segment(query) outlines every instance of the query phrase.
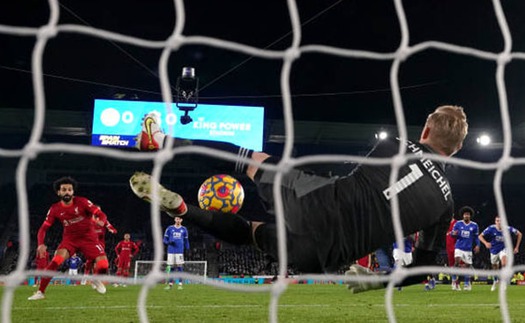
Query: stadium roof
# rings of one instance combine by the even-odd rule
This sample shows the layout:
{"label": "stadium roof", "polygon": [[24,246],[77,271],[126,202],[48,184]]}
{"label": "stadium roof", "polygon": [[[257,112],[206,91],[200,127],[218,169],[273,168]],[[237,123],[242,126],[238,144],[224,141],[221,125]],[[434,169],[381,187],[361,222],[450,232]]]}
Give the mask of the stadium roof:
{"label": "stadium roof", "polygon": [[[48,109],[90,111],[95,98],[138,98],[144,100],[162,100],[158,76],[161,49],[144,48],[80,33],[64,31],[51,38],[43,50],[44,82]],[[383,124],[395,124],[389,75],[392,67],[392,59],[375,60],[350,58],[305,51],[292,67],[290,83],[292,92],[294,117],[299,120]],[[501,128],[500,108],[497,96],[495,61],[429,48],[410,55],[400,66],[399,82],[408,125],[420,125],[435,106],[446,103],[465,106],[475,127]],[[282,61],[278,59],[264,59],[241,53],[200,44],[183,46],[169,57],[169,72],[173,85],[183,66],[195,66],[201,85],[202,102],[266,105],[269,119],[282,119],[281,89],[279,83]],[[393,2],[377,1],[332,1],[301,1],[297,3],[301,28],[300,46],[322,45],[381,53],[395,53],[401,42],[401,30]],[[206,36],[271,50],[283,50],[292,45],[292,27],[286,1],[211,1],[193,0],[184,2],[186,16],[183,34],[187,36]],[[491,1],[463,1],[444,2],[440,1],[402,1],[408,24],[410,47],[426,41],[439,41],[496,54],[503,51],[506,45]],[[95,1],[83,2],[64,0],[59,2],[59,24],[75,24],[155,41],[165,40],[172,34],[176,19],[173,1]],[[27,34],[23,37],[1,33],[0,40],[3,49],[0,55],[0,78],[4,87],[0,94],[0,108],[32,108],[31,57],[36,38]],[[47,1],[9,1],[0,5],[0,25],[40,27],[48,22],[50,11]],[[524,126],[523,61],[517,59],[508,64],[505,74],[512,123]],[[513,52],[525,51],[524,28],[521,17],[525,3],[514,1],[501,4],[511,31]]]}

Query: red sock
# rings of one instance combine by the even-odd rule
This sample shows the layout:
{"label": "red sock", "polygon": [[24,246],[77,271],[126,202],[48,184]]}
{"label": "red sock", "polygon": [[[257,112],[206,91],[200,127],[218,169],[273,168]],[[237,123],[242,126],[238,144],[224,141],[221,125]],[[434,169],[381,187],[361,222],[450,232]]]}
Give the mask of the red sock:
{"label": "red sock", "polygon": [[100,260],[95,264],[94,273],[97,274],[106,274],[108,271],[109,264],[106,258],[102,260]]}
{"label": "red sock", "polygon": [[86,262],[84,274],[86,275],[90,274],[93,266],[93,261],[90,260]]}
{"label": "red sock", "polygon": [[[52,271],[56,271],[60,265],[64,260],[64,258],[59,256],[55,256],[49,264],[45,269],[48,270]],[[43,276],[40,283],[39,290],[43,293],[45,293],[45,291],[52,278],[52,276]]]}

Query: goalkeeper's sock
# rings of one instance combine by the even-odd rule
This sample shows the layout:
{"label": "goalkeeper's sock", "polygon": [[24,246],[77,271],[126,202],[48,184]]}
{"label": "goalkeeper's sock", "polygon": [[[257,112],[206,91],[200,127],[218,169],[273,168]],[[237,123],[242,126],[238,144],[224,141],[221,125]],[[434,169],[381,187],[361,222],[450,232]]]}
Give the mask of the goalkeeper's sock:
{"label": "goalkeeper's sock", "polygon": [[183,218],[197,225],[204,230],[213,235],[217,238],[224,241],[235,244],[253,244],[252,235],[251,223],[240,216],[236,214],[204,210],[192,205],[188,205],[188,212],[183,217]]}
{"label": "goalkeeper's sock", "polygon": [[[204,147],[211,148],[231,153],[236,154],[238,158],[237,159],[235,165],[234,171],[238,173],[245,174],[248,166],[246,161],[241,160],[241,158],[251,158],[254,151],[250,149],[244,148],[230,143],[224,142],[213,141],[201,140],[190,140],[191,144]],[[174,140],[174,146],[179,145],[180,140]],[[165,141],[167,140],[166,136]]]}

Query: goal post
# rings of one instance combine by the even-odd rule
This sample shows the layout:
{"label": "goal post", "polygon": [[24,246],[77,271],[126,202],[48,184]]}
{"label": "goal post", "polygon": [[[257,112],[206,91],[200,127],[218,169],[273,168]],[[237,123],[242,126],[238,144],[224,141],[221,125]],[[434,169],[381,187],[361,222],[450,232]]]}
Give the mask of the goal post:
{"label": "goal post", "polygon": [[[165,270],[167,263],[165,260],[161,261],[145,260],[138,260],[135,262],[134,279],[135,284],[138,279],[143,277],[150,273],[152,268],[155,263],[161,263],[161,270]],[[204,277],[205,281],[207,277],[207,261],[185,261],[183,266],[184,268],[184,272],[195,275]]]}

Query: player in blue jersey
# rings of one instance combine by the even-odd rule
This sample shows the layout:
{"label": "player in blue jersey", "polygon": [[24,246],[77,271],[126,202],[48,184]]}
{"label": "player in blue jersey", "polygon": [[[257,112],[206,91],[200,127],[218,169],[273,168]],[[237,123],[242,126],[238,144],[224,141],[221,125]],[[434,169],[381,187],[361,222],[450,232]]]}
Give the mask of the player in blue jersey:
{"label": "player in blue jersey", "polygon": [[[478,223],[471,221],[475,211],[470,206],[463,206],[459,212],[464,219],[456,222],[451,233],[452,236],[457,238],[454,254],[455,262],[455,267],[468,267],[472,268],[473,260],[473,252],[478,253],[480,249],[479,230]],[[453,275],[452,280],[452,289],[460,291],[461,289],[457,275]],[[470,276],[466,275],[464,281],[464,290],[471,290],[472,287],[470,283]]]}
{"label": "player in blue jersey", "polygon": [[403,267],[409,266],[413,262],[413,258],[412,253],[415,248],[415,244],[417,235],[415,234],[404,238],[404,249],[399,248],[396,241],[393,244],[393,257],[396,267],[400,266]]}
{"label": "player in blue jersey", "polygon": [[[405,245],[403,249],[398,246],[397,242],[393,242],[393,253],[392,253],[394,261],[395,267],[406,267],[412,264],[413,260],[412,252],[416,249],[414,248],[417,235],[416,234],[405,237],[403,243]],[[399,285],[398,290],[400,290],[403,288]]]}
{"label": "player in blue jersey", "polygon": [[[83,261],[76,253],[65,262],[67,267],[69,268],[68,273],[69,275],[74,276],[78,275],[79,269],[82,267]],[[72,281],[73,284],[76,284],[76,281]]]}
{"label": "player in blue jersey", "polygon": [[[507,255],[510,248],[506,248],[501,225],[501,220],[499,216],[495,216],[495,224],[489,226],[479,235],[479,239],[490,252],[490,257],[492,268],[497,270],[507,265]],[[514,254],[518,253],[522,238],[522,233],[514,227],[509,226],[508,229],[511,236],[516,236],[516,243],[513,249]],[[496,287],[499,282],[498,276],[495,276],[491,290],[492,291],[496,290]]]}
{"label": "player in blue jersey", "polygon": [[[188,235],[188,229],[182,225],[183,218],[175,215],[174,220],[175,223],[167,228],[164,235],[163,241],[167,246],[167,264],[166,271],[169,275],[173,266],[176,266],[178,272],[182,272],[184,263],[184,250],[190,249]],[[173,281],[171,278],[166,289],[171,289],[173,286]],[[182,279],[179,279],[178,288],[182,290]]]}
{"label": "player in blue jersey", "polygon": [[66,263],[69,269],[68,274],[71,275],[78,275],[78,271],[82,265],[83,263],[82,259],[76,254],[75,254],[67,260]]}
{"label": "player in blue jersey", "polygon": [[[445,163],[430,156],[450,157],[461,149],[468,130],[468,124],[462,107],[448,105],[439,107],[429,114],[418,141],[406,141],[392,138],[378,142],[368,156],[372,159],[396,158],[401,147],[405,148],[408,161],[399,167],[399,175],[395,183],[390,183],[391,164],[382,165],[369,163],[359,165],[347,176],[325,176],[306,172],[299,168],[287,169],[281,178],[276,178],[277,172],[272,167],[280,162],[280,158],[261,152],[256,152],[225,143],[193,141],[189,144],[218,149],[237,154],[235,169],[253,180],[269,216],[275,215],[274,186],[280,184],[281,197],[286,225],[288,260],[302,272],[309,273],[334,272],[385,245],[391,245],[395,239],[391,203],[394,196],[399,200],[401,225],[405,236],[422,230],[414,254],[414,266],[435,265],[438,253],[444,243],[445,234],[454,206],[450,184],[445,173]],[[201,209],[197,206],[186,204],[180,195],[165,188],[153,180],[149,174],[137,171],[129,180],[131,188],[138,197],[146,201],[152,201],[152,192],[158,188],[161,209],[172,216],[180,216],[218,238],[233,244],[252,244],[278,260],[277,230],[275,223],[250,221],[239,215]],[[144,117],[142,131],[137,138],[137,147],[148,151],[162,149],[168,141],[155,115],[151,113]],[[385,283],[377,284],[358,282],[350,289],[354,292],[386,287]],[[427,277],[409,276],[403,281],[404,285],[420,283]],[[356,270],[356,274],[370,274]]]}

